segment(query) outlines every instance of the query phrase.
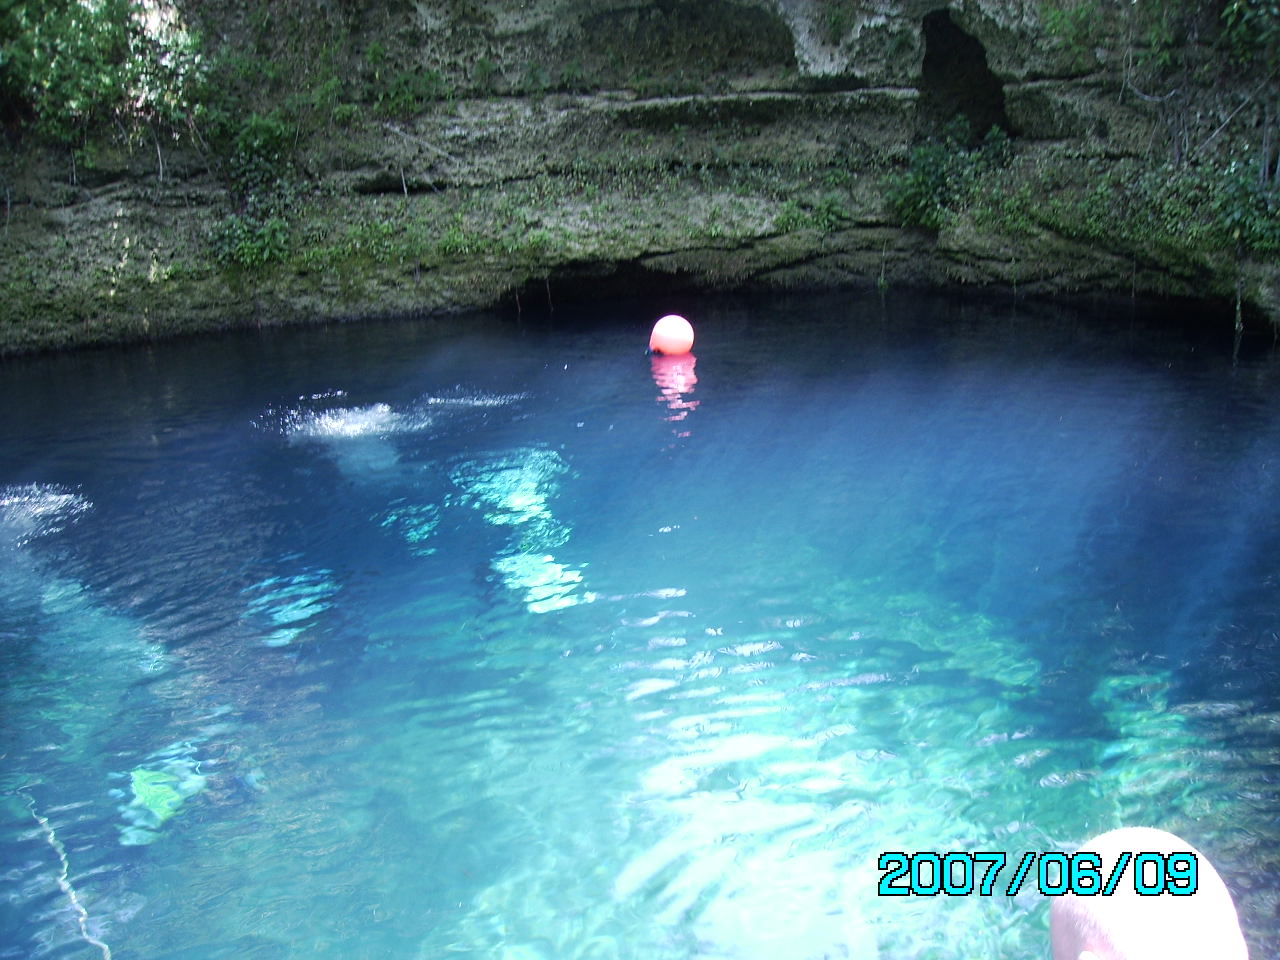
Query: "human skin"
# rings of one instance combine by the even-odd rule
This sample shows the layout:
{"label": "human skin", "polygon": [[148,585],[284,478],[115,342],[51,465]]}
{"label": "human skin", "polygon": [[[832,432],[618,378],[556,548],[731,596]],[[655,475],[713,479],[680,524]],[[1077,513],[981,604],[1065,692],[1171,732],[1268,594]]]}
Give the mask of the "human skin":
{"label": "human skin", "polygon": [[1104,878],[1123,853],[1193,853],[1198,859],[1196,893],[1184,896],[1142,896],[1135,892],[1130,865],[1111,896],[1078,896],[1070,894],[1054,898],[1050,913],[1051,938],[1054,960],[1247,960],[1248,952],[1231,895],[1224,882],[1205,855],[1172,833],[1147,827],[1129,827],[1107,832],[1084,843],[1080,849],[1100,855]]}

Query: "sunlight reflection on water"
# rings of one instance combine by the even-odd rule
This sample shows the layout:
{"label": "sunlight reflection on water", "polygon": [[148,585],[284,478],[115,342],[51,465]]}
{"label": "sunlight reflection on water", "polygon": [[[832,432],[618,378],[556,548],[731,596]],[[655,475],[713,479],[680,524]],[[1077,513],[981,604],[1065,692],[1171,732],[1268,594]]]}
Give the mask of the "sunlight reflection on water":
{"label": "sunlight reflection on water", "polygon": [[[834,298],[768,308],[708,305],[694,357],[637,359],[629,328],[507,333],[405,350],[371,326],[367,353],[350,349],[254,356],[174,353],[162,370],[203,398],[220,374],[240,385],[212,408],[168,388],[61,447],[36,364],[25,383],[32,431],[14,443],[48,451],[0,480],[5,712],[16,720],[3,762],[4,958],[85,953],[85,930],[128,956],[591,958],[1031,958],[1046,954],[1045,902],[1028,887],[1012,897],[877,897],[881,851],[1064,850],[1113,825],[1149,822],[1196,838],[1234,884],[1254,947],[1275,945],[1276,872],[1275,517],[1265,508],[1279,452],[1269,357],[1241,374],[1174,345],[1139,347],[1121,333],[1028,316],[1012,327],[935,302],[880,326],[874,306]],[[81,929],[35,810],[64,845],[88,925]],[[786,351],[768,333],[778,323],[793,331]]]}

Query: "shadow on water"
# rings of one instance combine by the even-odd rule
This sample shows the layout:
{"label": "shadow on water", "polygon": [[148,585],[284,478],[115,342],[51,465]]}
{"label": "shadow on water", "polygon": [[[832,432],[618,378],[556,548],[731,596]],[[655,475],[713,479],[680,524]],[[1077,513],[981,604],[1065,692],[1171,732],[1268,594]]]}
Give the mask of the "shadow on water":
{"label": "shadow on water", "polygon": [[5,900],[1,957],[115,950],[119,956],[607,958],[950,957],[974,953],[1017,960],[1046,953],[1045,901],[1029,888],[1012,897],[876,897],[881,851],[1063,850],[1118,824],[1146,823],[1179,832],[1212,854],[1237,895],[1255,956],[1276,947],[1277,533],[1274,357],[1261,349],[1232,361],[1231,334],[1173,332],[1160,317],[909,297],[869,300],[829,297],[692,301],[697,358],[646,358],[647,323],[668,309],[628,300],[446,331],[428,324],[341,326],[28,361],[6,367],[1,454],[6,729],[21,730],[3,757]]}

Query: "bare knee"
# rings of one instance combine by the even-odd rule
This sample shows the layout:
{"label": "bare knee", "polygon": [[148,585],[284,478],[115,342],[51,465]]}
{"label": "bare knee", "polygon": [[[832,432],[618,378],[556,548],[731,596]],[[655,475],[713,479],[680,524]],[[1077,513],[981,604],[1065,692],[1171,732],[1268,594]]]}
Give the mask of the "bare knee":
{"label": "bare knee", "polygon": [[1101,857],[1104,877],[1122,853],[1154,852],[1164,854],[1189,852],[1196,856],[1197,886],[1195,894],[1147,896],[1136,894],[1131,872],[1125,872],[1113,896],[1063,896],[1054,898],[1050,911],[1053,960],[1247,960],[1248,953],[1230,892],[1208,858],[1174,834],[1151,828],[1121,828],[1101,835],[1083,844],[1080,850],[1095,852]]}

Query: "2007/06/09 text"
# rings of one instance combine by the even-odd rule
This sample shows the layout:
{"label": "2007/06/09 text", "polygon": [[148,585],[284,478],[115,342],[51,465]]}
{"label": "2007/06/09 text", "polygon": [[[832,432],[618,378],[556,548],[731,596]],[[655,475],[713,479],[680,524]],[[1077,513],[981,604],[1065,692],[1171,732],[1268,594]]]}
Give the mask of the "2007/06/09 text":
{"label": "2007/06/09 text", "polygon": [[[984,851],[942,853],[923,851],[911,854],[890,850],[879,855],[878,866],[882,871],[877,891],[881,896],[996,895],[1014,896],[1029,882],[1036,883],[1042,895],[1110,896],[1116,893],[1122,882],[1132,883],[1133,892],[1145,896],[1171,895],[1182,896],[1194,894],[1198,886],[1198,861],[1195,853],[1122,852],[1108,871],[1103,870],[1102,858],[1096,853],[1024,852],[1009,883],[1000,891],[996,882],[1009,861],[1005,853]],[[1132,879],[1122,880],[1127,871]]]}

